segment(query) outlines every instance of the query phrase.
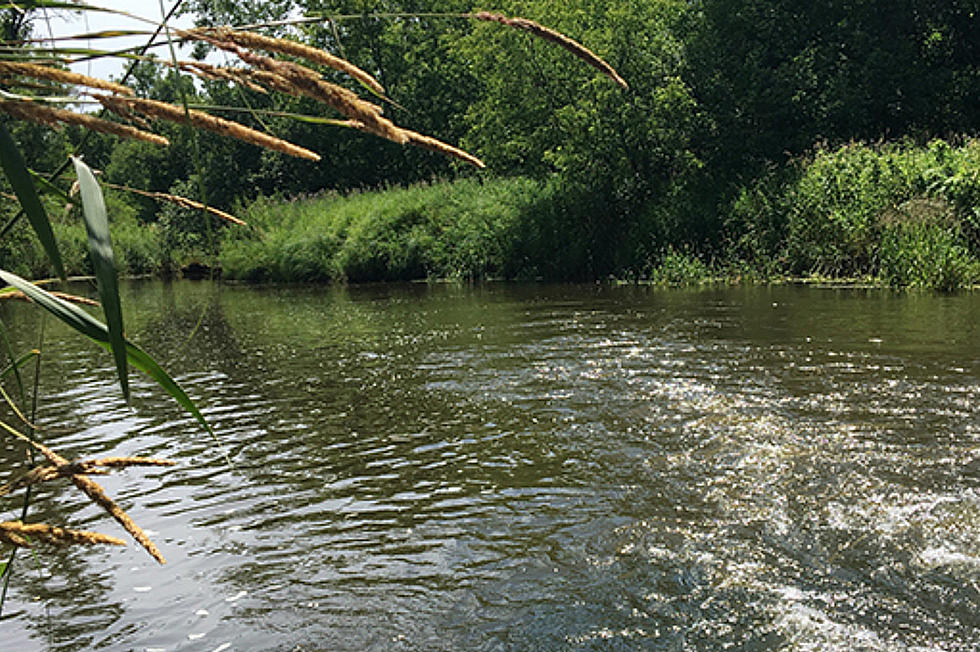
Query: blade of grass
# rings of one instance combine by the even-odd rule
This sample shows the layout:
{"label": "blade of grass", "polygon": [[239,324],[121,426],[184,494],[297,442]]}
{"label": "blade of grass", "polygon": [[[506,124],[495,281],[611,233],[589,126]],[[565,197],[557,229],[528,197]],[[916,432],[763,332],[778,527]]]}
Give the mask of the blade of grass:
{"label": "blade of grass", "polygon": [[107,213],[102,192],[90,168],[79,157],[72,157],[79,183],[79,189],[88,237],[89,252],[97,280],[97,286],[108,329],[109,342],[114,358],[124,398],[128,401],[130,397],[127,366],[127,351],[124,335],[122,311],[119,297],[117,273],[111,241]]}
{"label": "blade of grass", "polygon": [[25,214],[28,218],[59,277],[65,279],[66,275],[50,223],[20,151],[6,127],[0,123],[0,162]]}
{"label": "blade of grass", "polygon": [[[0,378],[5,377],[9,371],[13,372],[20,397],[22,405],[26,406],[27,402],[25,389],[20,371],[21,364],[15,357],[14,352],[7,334],[5,324],[0,320],[0,341],[10,363]],[[35,353],[40,356],[39,350],[30,352]]]}
{"label": "blade of grass", "polygon": [[15,360],[6,367],[0,371],[0,379],[6,378],[9,375],[17,371],[34,357],[38,353],[32,350]]}
{"label": "blade of grass", "polygon": [[[15,287],[26,295],[34,302],[68,325],[105,348],[110,348],[108,328],[82,309],[59,299],[15,274],[0,269],[0,280]],[[197,407],[178,384],[147,354],[134,344],[126,340],[126,349],[128,362],[151,377],[214,437],[214,433]]]}
{"label": "blade of grass", "polygon": [[70,202],[70,198],[67,192],[52,183],[43,175],[32,170],[29,171],[32,177],[35,182],[42,190],[56,195],[61,199]]}

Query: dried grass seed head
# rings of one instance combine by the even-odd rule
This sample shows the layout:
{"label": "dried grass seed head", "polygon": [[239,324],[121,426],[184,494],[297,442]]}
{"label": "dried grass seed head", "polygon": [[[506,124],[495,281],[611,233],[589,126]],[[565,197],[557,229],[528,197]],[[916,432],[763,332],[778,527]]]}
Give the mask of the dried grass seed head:
{"label": "dried grass seed head", "polygon": [[196,110],[185,110],[181,107],[154,100],[138,98],[112,98],[112,102],[126,106],[129,110],[137,112],[149,117],[177,123],[184,123],[189,119],[192,126],[230,137],[265,148],[308,160],[319,161],[321,156],[311,151],[270,135],[247,127],[239,123],[221,118]]}
{"label": "dried grass seed head", "polygon": [[[322,65],[346,74],[368,87],[378,95],[384,95],[385,91],[382,85],[368,73],[348,61],[316,48],[287,39],[270,37],[252,32],[234,30],[224,27],[209,30],[205,33],[219,41],[233,43],[242,47],[289,55]],[[202,30],[191,30],[195,33]]]}
{"label": "dried grass seed head", "polygon": [[126,546],[125,541],[112,536],[90,531],[68,529],[41,523],[25,524],[19,521],[8,521],[0,523],[0,539],[21,547],[31,547],[30,540],[35,539],[51,544],[64,545],[72,544],[95,545],[104,544]]}
{"label": "dried grass seed head", "polygon": [[159,145],[169,145],[169,141],[161,136],[129,126],[108,121],[89,114],[78,113],[50,107],[34,102],[4,100],[0,102],[0,110],[16,118],[54,127],[64,124],[72,124],[84,127],[92,130]]}
{"label": "dried grass seed head", "polygon": [[556,44],[584,61],[607,76],[623,88],[628,89],[628,83],[616,72],[614,68],[597,55],[583,45],[561,33],[531,20],[517,17],[509,18],[501,14],[491,12],[481,11],[469,15],[474,19],[487,22],[494,22],[526,31],[535,36]]}
{"label": "dried grass seed head", "polygon": [[0,61],[0,75],[17,75],[67,84],[105,90],[125,95],[133,95],[132,89],[126,86],[98,78],[50,66],[31,63],[4,61]]}

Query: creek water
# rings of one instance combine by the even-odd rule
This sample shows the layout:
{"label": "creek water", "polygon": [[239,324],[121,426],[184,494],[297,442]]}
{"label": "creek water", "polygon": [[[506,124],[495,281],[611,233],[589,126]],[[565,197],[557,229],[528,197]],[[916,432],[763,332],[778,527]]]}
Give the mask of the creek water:
{"label": "creek water", "polygon": [[[50,549],[20,555],[3,616],[0,648],[15,650],[633,650],[974,650],[980,642],[980,295],[898,294],[880,290],[787,287],[686,290],[547,285],[307,287],[250,287],[187,282],[125,285],[128,335],[157,357],[199,404],[221,442],[217,444],[145,377],[135,372],[132,407],[121,402],[110,356],[47,318],[38,420],[45,441],[68,458],[150,454],[180,462],[174,469],[135,469],[97,478],[157,543],[169,562],[161,567],[132,542],[127,548]],[[62,480],[36,494],[29,519],[127,536],[116,524]],[[18,350],[33,347],[42,318],[30,305],[0,307]],[[0,453],[4,469],[21,464],[21,448],[7,441]],[[7,498],[4,518],[18,518],[20,499]]]}

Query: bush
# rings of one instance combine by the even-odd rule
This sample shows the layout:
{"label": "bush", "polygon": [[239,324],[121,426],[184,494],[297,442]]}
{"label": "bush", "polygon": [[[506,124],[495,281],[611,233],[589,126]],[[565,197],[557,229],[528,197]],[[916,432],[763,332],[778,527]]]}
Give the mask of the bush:
{"label": "bush", "polygon": [[728,257],[772,274],[815,275],[838,277],[877,277],[890,285],[950,289],[974,283],[976,254],[980,251],[980,144],[972,140],[956,148],[943,141],[934,141],[925,148],[908,143],[874,146],[851,144],[832,151],[822,149],[785,172],[760,179],[741,189],[729,212]]}
{"label": "bush", "polygon": [[967,249],[952,216],[952,211],[944,201],[912,201],[896,210],[894,215],[884,223],[880,251],[880,278],[892,287],[918,287],[942,291],[951,291],[977,282],[980,266]]}
{"label": "bush", "polygon": [[680,252],[670,247],[663,255],[659,263],[650,270],[648,277],[654,283],[673,286],[684,286],[699,285],[711,280],[712,276],[710,268],[700,259],[688,252]]}

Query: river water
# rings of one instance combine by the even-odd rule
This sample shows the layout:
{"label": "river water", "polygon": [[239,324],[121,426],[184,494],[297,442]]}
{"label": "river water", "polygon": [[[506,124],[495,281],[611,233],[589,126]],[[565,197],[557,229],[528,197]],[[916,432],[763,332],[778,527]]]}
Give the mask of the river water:
{"label": "river water", "polygon": [[[974,650],[980,642],[980,295],[937,296],[856,289],[780,287],[688,291],[628,287],[516,285],[292,288],[147,282],[124,287],[128,334],[161,361],[198,403],[220,438],[219,446],[143,376],[135,373],[133,406],[122,403],[109,355],[47,318],[39,416],[45,441],[68,458],[150,454],[179,461],[175,469],[128,470],[98,479],[154,538],[169,563],[160,567],[139,548],[49,549],[21,556],[2,621],[2,649],[89,650]],[[63,480],[37,495],[30,519],[127,536]],[[7,306],[0,311],[20,349],[31,347],[41,319],[32,306]],[[23,454],[9,442],[0,453],[6,470]],[[19,499],[6,498],[4,519],[19,517]]]}

